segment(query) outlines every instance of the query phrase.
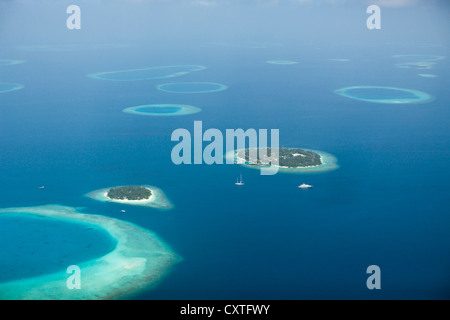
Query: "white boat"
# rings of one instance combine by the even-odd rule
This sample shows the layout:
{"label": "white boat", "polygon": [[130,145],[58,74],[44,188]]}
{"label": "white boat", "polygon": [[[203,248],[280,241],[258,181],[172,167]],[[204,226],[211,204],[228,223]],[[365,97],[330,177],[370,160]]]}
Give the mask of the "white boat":
{"label": "white boat", "polygon": [[244,184],[243,180],[242,179],[242,175],[240,175],[240,179],[237,179],[236,183],[234,184],[238,186],[243,186]]}
{"label": "white boat", "polygon": [[126,213],[126,211],[125,210],[121,210],[122,213]]}
{"label": "white boat", "polygon": [[46,188],[44,187],[46,186],[40,186],[37,188],[42,189]]}
{"label": "white boat", "polygon": [[299,184],[298,188],[305,189],[311,188],[314,186],[307,184],[304,183],[300,185]]}

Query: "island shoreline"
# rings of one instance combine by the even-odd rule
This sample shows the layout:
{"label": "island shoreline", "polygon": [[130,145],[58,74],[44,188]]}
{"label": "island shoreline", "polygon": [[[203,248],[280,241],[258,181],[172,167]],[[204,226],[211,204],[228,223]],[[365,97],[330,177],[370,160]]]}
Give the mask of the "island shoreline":
{"label": "island shoreline", "polygon": [[[317,153],[320,157],[322,164],[313,166],[293,167],[295,168],[276,165],[272,166],[277,168],[279,172],[283,173],[300,174],[315,173],[319,173],[331,171],[338,169],[339,167],[337,158],[333,155],[329,153],[323,151],[311,149],[301,148],[303,150],[312,152]],[[239,149],[228,152],[225,156],[227,160],[231,159],[237,164],[244,167],[252,169],[258,169],[269,167],[264,165],[251,165],[243,163],[236,162],[239,159],[243,160],[245,163],[245,159],[240,158],[237,158],[236,153],[244,149]],[[288,149],[298,149],[296,148],[285,148]]]}
{"label": "island shoreline", "polygon": [[157,209],[162,209],[166,210],[171,209],[174,207],[173,205],[162,190],[154,186],[147,185],[143,185],[139,187],[143,187],[150,190],[152,194],[150,198],[146,200],[124,200],[112,199],[107,196],[108,190],[115,188],[121,187],[123,186],[118,186],[100,189],[85,194],[85,196],[94,200],[119,204],[120,204],[149,207]]}

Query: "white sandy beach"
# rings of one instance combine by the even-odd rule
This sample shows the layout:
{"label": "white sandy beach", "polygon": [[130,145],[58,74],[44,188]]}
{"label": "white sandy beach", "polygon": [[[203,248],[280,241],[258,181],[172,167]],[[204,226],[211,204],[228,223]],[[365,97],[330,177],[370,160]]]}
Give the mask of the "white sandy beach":
{"label": "white sandy beach", "polygon": [[115,203],[129,205],[150,207],[158,209],[169,209],[173,208],[173,205],[162,190],[154,186],[144,185],[140,187],[146,188],[151,191],[151,195],[149,199],[137,200],[120,200],[112,199],[107,196],[108,191],[113,188],[117,187],[113,187],[105,188],[93,191],[85,195],[87,197],[98,201]]}
{"label": "white sandy beach", "polygon": [[[330,171],[338,169],[337,158],[333,155],[322,151],[302,148],[306,151],[311,151],[317,153],[320,157],[322,164],[313,166],[307,166],[294,168],[283,166],[275,165],[273,166],[279,168],[279,172],[286,173],[300,174],[307,173],[317,173]],[[225,155],[226,159],[234,159],[235,163],[248,168],[256,169],[260,169],[264,165],[251,165],[245,164],[245,159],[241,158],[236,155],[239,150],[229,152]]]}
{"label": "white sandy beach", "polygon": [[124,204],[139,205],[149,204],[156,200],[155,199],[154,191],[149,188],[145,188],[151,192],[151,196],[147,199],[137,200],[127,200],[113,199],[107,196],[109,190],[104,193],[104,197],[108,199],[108,201],[120,203]]}

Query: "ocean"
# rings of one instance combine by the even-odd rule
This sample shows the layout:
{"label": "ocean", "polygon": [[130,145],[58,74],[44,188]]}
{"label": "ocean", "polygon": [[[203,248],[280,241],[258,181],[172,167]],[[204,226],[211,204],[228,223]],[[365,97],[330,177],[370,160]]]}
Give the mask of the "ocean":
{"label": "ocean", "polygon": [[[160,46],[118,43],[118,47],[82,45],[60,49],[25,50],[12,46],[3,49],[1,57],[27,61],[21,64],[0,67],[0,81],[24,84],[23,89],[0,94],[0,204],[2,208],[55,204],[78,207],[81,211],[129,221],[154,232],[182,258],[158,286],[133,298],[146,299],[450,299],[450,197],[450,133],[448,125],[450,119],[449,58],[438,61],[429,71],[438,78],[419,77],[422,70],[398,68],[396,54],[434,55],[445,56],[449,53],[445,47],[388,44],[378,48],[362,43],[346,43],[338,46],[292,43],[285,44],[269,43],[263,45],[200,43]],[[184,128],[192,132],[195,120],[202,121],[204,129],[279,129],[281,146],[322,150],[337,156],[339,168],[331,172],[262,176],[259,171],[235,165],[174,165],[171,160],[171,134],[175,129]],[[172,210],[164,210],[98,202],[83,196],[88,192],[111,186],[148,184],[160,187],[175,206]],[[429,103],[406,104],[381,104],[351,99],[335,94],[334,90],[352,86],[382,86],[418,90],[431,94],[435,99]],[[207,68],[175,78],[138,81],[107,81],[89,78],[87,74],[168,65],[201,65]],[[202,109],[200,113],[175,117],[149,117],[123,113],[123,109],[141,104],[189,104]],[[225,91],[197,94],[164,92],[157,89],[158,84],[173,82],[213,82],[229,86]],[[381,268],[381,290],[369,290],[366,285],[370,264]],[[295,60],[297,64],[275,65],[266,60]],[[17,224],[16,237],[22,238],[27,229]],[[243,188],[233,185],[241,173],[245,182]],[[297,188],[302,182],[314,185],[312,189],[302,190]],[[14,250],[10,248],[0,254],[5,259]],[[66,251],[65,246],[55,245],[55,250]],[[41,265],[48,263],[43,254]]]}

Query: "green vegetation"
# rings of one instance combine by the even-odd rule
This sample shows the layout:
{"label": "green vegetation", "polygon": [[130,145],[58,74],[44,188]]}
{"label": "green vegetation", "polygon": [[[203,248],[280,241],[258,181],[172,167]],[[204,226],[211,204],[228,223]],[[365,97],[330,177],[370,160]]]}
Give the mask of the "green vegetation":
{"label": "green vegetation", "polygon": [[117,200],[140,200],[149,199],[152,194],[152,192],[148,189],[144,187],[134,186],[125,186],[121,187],[112,188],[108,191],[107,195],[110,199]]}
{"label": "green vegetation", "polygon": [[[284,167],[295,168],[302,167],[317,166],[322,164],[321,160],[320,155],[314,152],[301,149],[297,148],[279,148],[279,166]],[[244,159],[248,164],[253,165],[259,165],[268,164],[268,159],[260,159],[258,153],[258,157],[257,161],[252,160],[251,162],[249,159],[249,148],[244,150],[240,150],[237,155],[239,158]],[[267,148],[267,154],[269,158],[271,154],[271,148]]]}

